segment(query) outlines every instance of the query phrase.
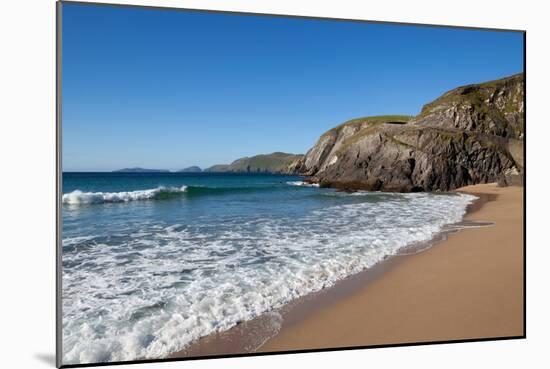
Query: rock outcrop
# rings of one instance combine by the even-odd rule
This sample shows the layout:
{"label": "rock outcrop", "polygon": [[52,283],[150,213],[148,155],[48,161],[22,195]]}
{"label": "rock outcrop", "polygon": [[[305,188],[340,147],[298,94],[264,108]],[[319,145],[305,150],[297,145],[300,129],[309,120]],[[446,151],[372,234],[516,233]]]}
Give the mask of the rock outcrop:
{"label": "rock outcrop", "polygon": [[424,106],[420,114],[415,117],[395,116],[368,117],[349,121],[324,133],[305,156],[293,165],[295,172],[309,177],[323,186],[351,190],[359,189],[407,192],[412,191],[447,191],[466,185],[491,182],[507,183],[521,180],[523,171],[524,103],[524,80],[523,73],[506,78],[479,84],[460,87],[446,93],[434,101]]}

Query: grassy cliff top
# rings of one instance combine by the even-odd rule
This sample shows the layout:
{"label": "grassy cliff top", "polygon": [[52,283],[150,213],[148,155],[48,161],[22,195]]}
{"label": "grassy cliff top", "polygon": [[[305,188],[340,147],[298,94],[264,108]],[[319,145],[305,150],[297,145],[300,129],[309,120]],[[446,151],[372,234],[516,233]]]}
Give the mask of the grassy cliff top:
{"label": "grassy cliff top", "polygon": [[327,131],[324,135],[333,133],[337,133],[345,127],[356,126],[360,126],[364,124],[374,125],[381,124],[405,124],[412,119],[412,116],[404,115],[382,115],[378,116],[371,116],[358,118],[347,121]]}
{"label": "grassy cliff top", "polygon": [[427,115],[441,107],[448,106],[454,104],[467,103],[477,107],[486,108],[487,104],[485,104],[486,100],[492,97],[493,94],[498,91],[508,91],[512,94],[512,98],[507,100],[510,102],[504,107],[504,111],[517,111],[518,107],[515,105],[523,101],[523,97],[518,95],[523,94],[522,88],[518,88],[524,81],[524,74],[520,73],[508,77],[476,84],[465,85],[448,91],[433,101],[423,106],[421,112],[417,117],[422,117]]}

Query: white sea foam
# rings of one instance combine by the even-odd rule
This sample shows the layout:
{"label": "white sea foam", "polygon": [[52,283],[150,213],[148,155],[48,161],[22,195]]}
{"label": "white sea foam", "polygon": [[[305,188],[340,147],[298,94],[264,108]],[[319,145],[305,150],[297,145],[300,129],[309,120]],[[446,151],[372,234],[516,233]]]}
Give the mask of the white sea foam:
{"label": "white sea foam", "polygon": [[126,360],[163,357],[210,333],[225,330],[238,323],[279,307],[293,299],[329,286],[341,279],[371,266],[408,245],[429,240],[445,226],[461,220],[468,204],[476,197],[463,194],[439,195],[420,193],[388,195],[383,201],[355,203],[318,209],[299,217],[277,218],[267,217],[244,221],[239,219],[225,220],[214,227],[206,224],[192,226],[176,224],[142,230],[146,237],[128,238],[123,245],[115,245],[96,239],[96,247],[83,248],[78,251],[64,254],[62,262],[77,266],[63,269],[63,364]]}
{"label": "white sea foam", "polygon": [[319,187],[319,184],[315,183],[311,183],[302,181],[287,181],[286,184],[294,186],[314,187]]}
{"label": "white sea foam", "polygon": [[153,199],[164,193],[181,193],[186,191],[187,186],[175,187],[161,187],[163,186],[154,189],[150,189],[133,191],[113,192],[85,192],[77,190],[71,192],[63,195],[62,200],[63,204],[70,204],[74,205],[79,204],[92,204],[108,202],[125,202],[139,200],[146,200]]}
{"label": "white sea foam", "polygon": [[95,237],[93,236],[79,236],[75,237],[68,237],[63,239],[62,241],[62,245],[65,246],[70,246],[82,243],[83,242],[91,240]]}

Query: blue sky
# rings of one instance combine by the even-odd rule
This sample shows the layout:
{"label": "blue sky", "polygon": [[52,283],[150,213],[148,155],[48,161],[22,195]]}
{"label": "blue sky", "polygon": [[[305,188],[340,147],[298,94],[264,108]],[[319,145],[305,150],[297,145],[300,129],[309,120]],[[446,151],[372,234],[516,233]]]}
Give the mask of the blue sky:
{"label": "blue sky", "polygon": [[417,114],[422,106],[446,91],[460,85],[487,81],[523,71],[523,37],[521,33],[258,16],[188,12],[151,9],[70,4],[63,4],[63,97],[63,166],[65,171],[106,171],[133,166],[176,170],[192,165],[204,167],[229,162],[240,157],[277,151],[305,153],[323,132],[346,120],[363,116],[389,114]]}

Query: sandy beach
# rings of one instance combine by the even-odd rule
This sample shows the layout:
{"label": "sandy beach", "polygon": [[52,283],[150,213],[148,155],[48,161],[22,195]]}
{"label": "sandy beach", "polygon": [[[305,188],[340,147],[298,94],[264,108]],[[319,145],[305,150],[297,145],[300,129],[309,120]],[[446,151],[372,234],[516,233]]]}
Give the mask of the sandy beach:
{"label": "sandy beach", "polygon": [[497,195],[494,199],[485,203],[481,208],[467,214],[466,220],[495,222],[494,226],[468,229],[449,235],[447,240],[424,252],[405,257],[351,296],[336,302],[282,329],[278,334],[264,344],[259,350],[264,352],[303,349],[310,349],[464,339],[498,337],[522,336],[524,331],[523,320],[523,187],[497,187],[494,183],[463,187],[459,191],[476,194]]}
{"label": "sandy beach", "polygon": [[[395,256],[366,271],[345,279],[334,286],[294,301],[280,311],[241,324],[227,331],[208,336],[170,357],[183,357],[236,354],[246,352],[268,352],[453,340],[522,336],[524,331],[523,320],[523,186],[499,187],[495,184],[482,184],[459,189],[459,191],[478,195],[481,199],[472,205],[464,220],[472,222],[493,222],[490,226],[469,228],[447,235],[446,239],[425,251],[408,255]],[[277,333],[273,332],[273,325],[279,325]],[[260,347],[255,346],[258,341],[266,341]]]}

